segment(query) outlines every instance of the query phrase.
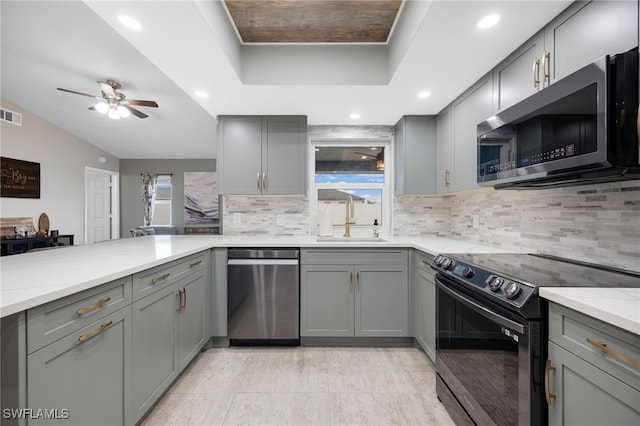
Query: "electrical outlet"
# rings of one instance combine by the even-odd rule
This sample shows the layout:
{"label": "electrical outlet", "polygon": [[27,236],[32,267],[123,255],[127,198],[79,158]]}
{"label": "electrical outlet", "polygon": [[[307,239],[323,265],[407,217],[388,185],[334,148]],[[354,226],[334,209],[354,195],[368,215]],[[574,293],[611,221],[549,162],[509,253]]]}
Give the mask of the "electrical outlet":
{"label": "electrical outlet", "polygon": [[234,213],[233,216],[233,223],[236,224],[241,224],[241,214],[239,213]]}
{"label": "electrical outlet", "polygon": [[474,229],[478,229],[479,227],[479,219],[478,215],[472,215],[472,226]]}
{"label": "electrical outlet", "polygon": [[277,215],[277,225],[282,226],[284,225],[284,215]]}

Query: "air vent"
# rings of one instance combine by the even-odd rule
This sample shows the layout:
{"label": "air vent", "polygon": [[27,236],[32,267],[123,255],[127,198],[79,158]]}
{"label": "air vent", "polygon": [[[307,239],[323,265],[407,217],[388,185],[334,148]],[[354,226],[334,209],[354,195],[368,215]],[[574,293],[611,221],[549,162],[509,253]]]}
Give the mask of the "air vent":
{"label": "air vent", "polygon": [[22,125],[22,114],[18,113],[2,108],[0,108],[0,120],[3,121],[7,122],[20,126]]}

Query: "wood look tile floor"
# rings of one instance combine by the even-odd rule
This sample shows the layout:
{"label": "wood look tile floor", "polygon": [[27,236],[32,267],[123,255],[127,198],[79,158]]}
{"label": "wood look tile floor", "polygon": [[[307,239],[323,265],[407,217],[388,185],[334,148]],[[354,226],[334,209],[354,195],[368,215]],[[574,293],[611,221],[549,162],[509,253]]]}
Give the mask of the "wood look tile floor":
{"label": "wood look tile floor", "polygon": [[142,426],[159,425],[423,425],[453,425],[453,422],[436,396],[434,366],[424,353],[414,348],[318,348],[314,347],[270,348],[234,348],[212,349],[200,354],[143,422]]}

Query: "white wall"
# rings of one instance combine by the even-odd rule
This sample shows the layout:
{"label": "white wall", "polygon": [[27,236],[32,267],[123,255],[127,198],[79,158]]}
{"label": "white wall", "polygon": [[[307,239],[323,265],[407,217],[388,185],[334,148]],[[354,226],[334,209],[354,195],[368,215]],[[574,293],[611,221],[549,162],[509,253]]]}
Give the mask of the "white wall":
{"label": "white wall", "polygon": [[[3,108],[22,114],[22,127],[0,121],[0,156],[40,163],[41,183],[41,199],[0,198],[0,217],[33,217],[35,228],[41,213],[46,213],[49,217],[51,229],[57,229],[62,234],[74,234],[76,244],[82,244],[84,240],[84,183],[86,166],[111,171],[118,171],[119,165],[117,158],[59,128],[15,104],[2,98],[0,103]],[[107,164],[101,164],[97,159],[102,156],[107,159]]]}

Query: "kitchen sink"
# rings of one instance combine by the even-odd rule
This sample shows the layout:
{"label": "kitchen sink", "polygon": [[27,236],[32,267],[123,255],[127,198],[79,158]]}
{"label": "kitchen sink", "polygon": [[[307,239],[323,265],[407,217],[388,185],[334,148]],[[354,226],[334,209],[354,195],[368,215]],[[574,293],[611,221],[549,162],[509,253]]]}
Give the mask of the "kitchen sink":
{"label": "kitchen sink", "polygon": [[386,242],[386,240],[382,238],[370,237],[355,237],[333,236],[318,236],[316,239],[317,242]]}

